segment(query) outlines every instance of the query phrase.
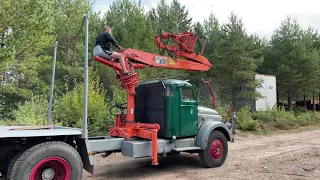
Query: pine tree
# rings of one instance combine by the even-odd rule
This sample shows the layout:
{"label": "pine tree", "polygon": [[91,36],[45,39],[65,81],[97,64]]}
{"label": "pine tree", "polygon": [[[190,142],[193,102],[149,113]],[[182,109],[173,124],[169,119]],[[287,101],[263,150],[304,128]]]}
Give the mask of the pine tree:
{"label": "pine tree", "polygon": [[262,62],[263,58],[261,53],[261,49],[257,46],[253,38],[252,38],[247,35],[243,26],[242,20],[237,17],[233,12],[229,17],[229,22],[223,25],[221,29],[221,35],[222,41],[220,45],[220,50],[218,53],[218,61],[215,65],[215,69],[214,74],[218,84],[221,92],[226,95],[224,98],[231,101],[234,106],[236,100],[251,100],[259,97],[259,93],[257,93],[255,89],[260,83],[255,81],[254,77],[255,71],[258,65]]}

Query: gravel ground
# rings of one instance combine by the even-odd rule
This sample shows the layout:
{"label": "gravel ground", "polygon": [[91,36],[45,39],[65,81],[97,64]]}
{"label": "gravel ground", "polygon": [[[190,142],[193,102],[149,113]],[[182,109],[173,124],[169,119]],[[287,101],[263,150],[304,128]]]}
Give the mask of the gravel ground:
{"label": "gravel ground", "polygon": [[155,180],[189,180],[218,179],[252,179],[256,180],[271,179],[292,180],[305,179],[320,180],[320,130],[310,130],[297,133],[285,133],[269,135],[254,135],[241,133],[236,135],[235,143],[229,143],[229,152],[225,163],[221,167],[215,168],[206,168],[202,166],[199,160],[198,154],[193,154],[183,153],[178,156],[159,157],[159,166],[150,166],[151,159],[147,158],[133,159],[125,157],[120,154],[113,154],[106,158],[102,158],[99,154],[94,156],[95,166],[95,174],[92,176],[84,170],[83,176],[83,180],[129,179],[132,180],[136,179]]}
{"label": "gravel ground", "polygon": [[83,175],[83,180],[128,179],[144,179],[149,180],[162,179],[186,180],[221,179],[282,179],[280,180],[288,179],[292,180],[299,179],[320,179],[320,130],[312,130],[296,133],[277,134],[269,135],[260,135],[240,134],[236,135],[235,143],[229,143],[229,152],[225,163],[220,168],[204,168],[201,164],[199,160],[198,154],[193,154],[183,153],[178,156],[159,157],[159,166],[150,166],[151,160],[150,158],[133,159],[124,157],[120,154],[113,154],[106,158],[102,158],[99,154],[94,156],[95,164],[95,173],[94,177],[85,171]]}

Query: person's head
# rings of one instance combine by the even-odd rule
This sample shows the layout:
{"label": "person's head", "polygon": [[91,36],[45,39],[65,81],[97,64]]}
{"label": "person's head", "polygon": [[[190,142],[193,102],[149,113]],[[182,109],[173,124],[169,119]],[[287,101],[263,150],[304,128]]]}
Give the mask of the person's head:
{"label": "person's head", "polygon": [[109,26],[105,26],[103,30],[105,32],[107,32],[111,34],[111,28]]}

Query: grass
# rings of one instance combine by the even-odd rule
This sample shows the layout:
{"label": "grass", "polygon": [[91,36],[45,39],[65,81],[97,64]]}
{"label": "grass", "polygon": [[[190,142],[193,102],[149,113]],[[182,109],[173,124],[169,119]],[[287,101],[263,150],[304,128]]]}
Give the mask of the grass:
{"label": "grass", "polygon": [[320,124],[316,125],[302,126],[292,129],[285,130],[279,129],[275,129],[267,130],[263,129],[259,130],[245,131],[246,132],[247,132],[254,135],[265,135],[282,134],[292,134],[307,131],[320,130]]}
{"label": "grass", "polygon": [[[303,131],[307,130],[320,129],[320,112],[304,111],[287,111],[276,109],[276,108],[271,110],[265,111],[252,111],[249,106],[245,106],[237,111],[237,121],[236,128],[241,131],[250,133],[256,135],[266,135],[278,133],[291,133]],[[231,119],[231,115],[226,108],[221,108],[217,111],[222,115],[223,119]]]}

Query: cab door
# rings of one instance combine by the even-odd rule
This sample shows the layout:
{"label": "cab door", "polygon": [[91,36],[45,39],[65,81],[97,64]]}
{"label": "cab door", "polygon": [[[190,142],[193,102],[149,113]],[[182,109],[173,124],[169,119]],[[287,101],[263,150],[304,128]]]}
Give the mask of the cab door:
{"label": "cab door", "polygon": [[180,117],[180,135],[183,136],[192,136],[197,134],[198,122],[198,111],[196,98],[195,94],[194,89],[188,86],[182,86],[184,87],[180,87],[180,105],[179,109]]}

